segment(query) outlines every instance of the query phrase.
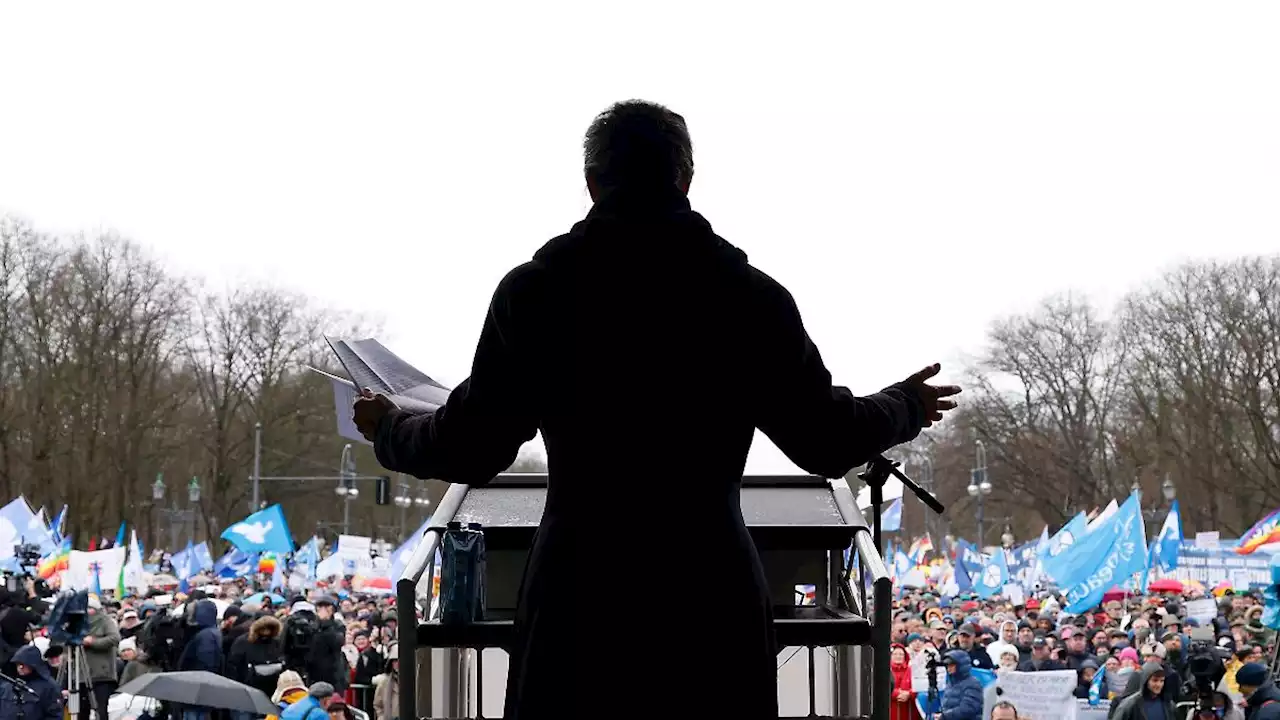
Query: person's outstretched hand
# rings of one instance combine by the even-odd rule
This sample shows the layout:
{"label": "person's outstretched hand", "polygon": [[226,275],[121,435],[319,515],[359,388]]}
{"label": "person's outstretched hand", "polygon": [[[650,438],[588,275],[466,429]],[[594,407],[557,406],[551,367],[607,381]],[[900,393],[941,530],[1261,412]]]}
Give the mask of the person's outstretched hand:
{"label": "person's outstretched hand", "polygon": [[960,393],[962,388],[953,385],[935,386],[926,382],[940,373],[941,366],[938,362],[923,369],[907,378],[905,384],[915,391],[924,409],[922,420],[922,427],[930,427],[933,423],[942,421],[945,412],[955,409],[957,405],[955,401],[947,399]]}
{"label": "person's outstretched hand", "polygon": [[380,393],[375,395],[369,388],[364,388],[353,406],[353,421],[361,435],[372,443],[379,423],[386,414],[399,407],[391,399]]}

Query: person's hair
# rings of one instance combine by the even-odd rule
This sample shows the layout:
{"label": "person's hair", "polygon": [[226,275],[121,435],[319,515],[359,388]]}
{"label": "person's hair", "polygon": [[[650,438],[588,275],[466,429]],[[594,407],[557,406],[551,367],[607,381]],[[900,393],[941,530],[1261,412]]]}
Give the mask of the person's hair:
{"label": "person's hair", "polygon": [[692,144],[686,122],[682,116],[659,104],[640,100],[630,100],[614,104],[597,116],[587,130],[583,144],[585,170],[598,186],[610,188],[625,187],[652,187],[668,184],[680,185],[689,181],[693,174]]}
{"label": "person's hair", "polygon": [[1013,711],[1015,718],[1018,717],[1018,712],[1015,705],[1011,702],[1006,700],[1001,700],[992,705],[992,715],[998,709],[1007,709]]}

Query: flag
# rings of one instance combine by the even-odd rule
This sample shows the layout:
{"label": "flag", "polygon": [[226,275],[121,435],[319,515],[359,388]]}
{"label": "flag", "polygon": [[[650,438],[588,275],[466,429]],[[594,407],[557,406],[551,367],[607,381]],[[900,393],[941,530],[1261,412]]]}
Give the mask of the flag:
{"label": "flag", "polygon": [[220,577],[229,579],[251,575],[256,571],[260,558],[255,554],[246,553],[236,548],[232,548],[212,566],[214,573]]}
{"label": "flag", "polygon": [[1240,539],[1236,552],[1241,555],[1254,553],[1260,546],[1280,542],[1280,509],[1276,509],[1264,517],[1244,534]]}
{"label": "flag", "polygon": [[38,577],[45,580],[49,579],[59,572],[65,571],[69,565],[73,542],[71,538],[64,538],[61,542],[61,546],[58,550],[42,559],[37,568]]}
{"label": "flag", "polygon": [[913,541],[908,551],[908,556],[915,565],[923,564],[925,554],[934,550],[929,533]]}
{"label": "flag", "polygon": [[902,511],[902,499],[898,498],[891,503],[884,511],[881,516],[881,530],[884,532],[897,532],[901,529]]}
{"label": "flag", "polygon": [[51,529],[57,541],[61,541],[65,535],[65,524],[68,511],[68,507],[65,503],[63,507],[53,522]]}
{"label": "flag", "polygon": [[92,574],[91,581],[90,592],[101,598],[103,594],[101,583],[101,565],[97,562],[90,562],[89,567]]}
{"label": "flag", "polygon": [[1179,551],[1183,539],[1178,501],[1174,500],[1159,533],[1152,544],[1152,563],[1167,571],[1176,569]]}
{"label": "flag", "polygon": [[430,527],[431,518],[429,516],[415,532],[411,533],[408,537],[392,554],[390,576],[394,582],[398,580],[403,573],[408,560],[419,543],[428,531]]}
{"label": "flag", "polygon": [[276,563],[273,558],[272,565],[271,579],[269,589],[273,591],[278,590],[288,590],[282,571],[282,567],[283,563]]}
{"label": "flag", "polygon": [[266,552],[284,554],[294,550],[291,534],[280,505],[276,504],[252,514],[243,520],[228,527],[221,536],[242,551],[258,553]]}
{"label": "flag", "polygon": [[119,527],[116,535],[115,546],[120,546],[124,544],[126,537],[126,522],[122,522]]}
{"label": "flag", "polygon": [[1101,513],[1088,522],[1086,529],[1086,533],[1091,532],[1104,523],[1117,512],[1119,505],[1113,498]]}
{"label": "flag", "polygon": [[1005,552],[1001,549],[997,549],[986,563],[982,566],[981,571],[974,586],[976,591],[982,599],[986,600],[1001,592],[1003,588],[1009,581],[1009,576]]}
{"label": "flag", "polygon": [[1100,603],[1105,592],[1116,585],[1127,583],[1133,575],[1147,568],[1146,534],[1138,494],[1134,494],[1106,521],[1057,558],[1058,563],[1050,574],[1066,592],[1066,602],[1063,610],[1069,613],[1078,614]]}
{"label": "flag", "polygon": [[141,544],[138,539],[136,529],[134,529],[131,534],[126,560],[123,566],[122,581],[125,587],[140,593],[145,591],[147,587]]}
{"label": "flag", "polygon": [[177,575],[179,580],[179,591],[185,593],[189,591],[189,578],[194,575],[193,562],[194,553],[192,543],[189,537],[186,549],[180,554],[181,560],[176,557],[172,559],[174,571]]}
{"label": "flag", "polygon": [[1092,706],[1098,705],[1103,695],[1103,685],[1105,677],[1105,666],[1098,668],[1088,690],[1088,704]]}

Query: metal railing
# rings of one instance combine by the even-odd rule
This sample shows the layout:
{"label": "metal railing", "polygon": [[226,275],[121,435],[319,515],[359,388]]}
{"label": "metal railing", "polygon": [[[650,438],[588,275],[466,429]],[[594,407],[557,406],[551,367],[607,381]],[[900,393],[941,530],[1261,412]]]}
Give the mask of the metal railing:
{"label": "metal railing", "polygon": [[[867,694],[867,684],[840,674],[848,672],[848,665],[837,663],[837,701],[836,714],[867,716],[865,702],[869,697],[872,720],[888,720],[890,713],[891,692],[889,650],[891,642],[892,606],[892,582],[886,565],[858,509],[852,492],[845,480],[831,480],[833,498],[845,524],[861,526],[854,534],[852,554],[856,559],[859,613],[870,620],[872,628],[870,687],[871,692]],[[868,576],[872,587],[870,609],[865,595]],[[848,705],[851,694],[856,696],[856,704]],[[859,654],[865,654],[869,646],[861,646]],[[867,676],[864,672],[856,679],[865,680]],[[855,688],[857,693],[851,693],[848,688]],[[847,584],[849,578],[845,577],[841,580]],[[867,663],[862,663],[862,669],[866,669]]]}
{"label": "metal railing", "polygon": [[[441,539],[441,532],[431,529],[418,544],[405,565],[404,571],[396,583],[398,649],[400,686],[399,717],[405,720],[417,719],[418,671],[417,643],[418,623],[417,612],[419,596],[427,599],[424,616],[430,613],[434,562]],[[460,507],[469,489],[467,485],[451,485],[442,498],[432,517],[432,526],[443,527],[451,521]],[[431,666],[428,660],[426,677],[429,685],[431,681]],[[421,592],[425,577],[425,592]]]}

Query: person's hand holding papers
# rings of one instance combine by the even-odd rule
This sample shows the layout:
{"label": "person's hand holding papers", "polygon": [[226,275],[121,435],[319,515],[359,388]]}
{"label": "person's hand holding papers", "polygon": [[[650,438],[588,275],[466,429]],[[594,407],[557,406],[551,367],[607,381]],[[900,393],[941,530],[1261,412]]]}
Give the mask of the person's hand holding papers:
{"label": "person's hand holding papers", "polygon": [[399,408],[392,400],[383,394],[375,394],[368,388],[364,388],[353,406],[353,421],[360,433],[372,443],[378,426],[384,416],[390,411]]}

